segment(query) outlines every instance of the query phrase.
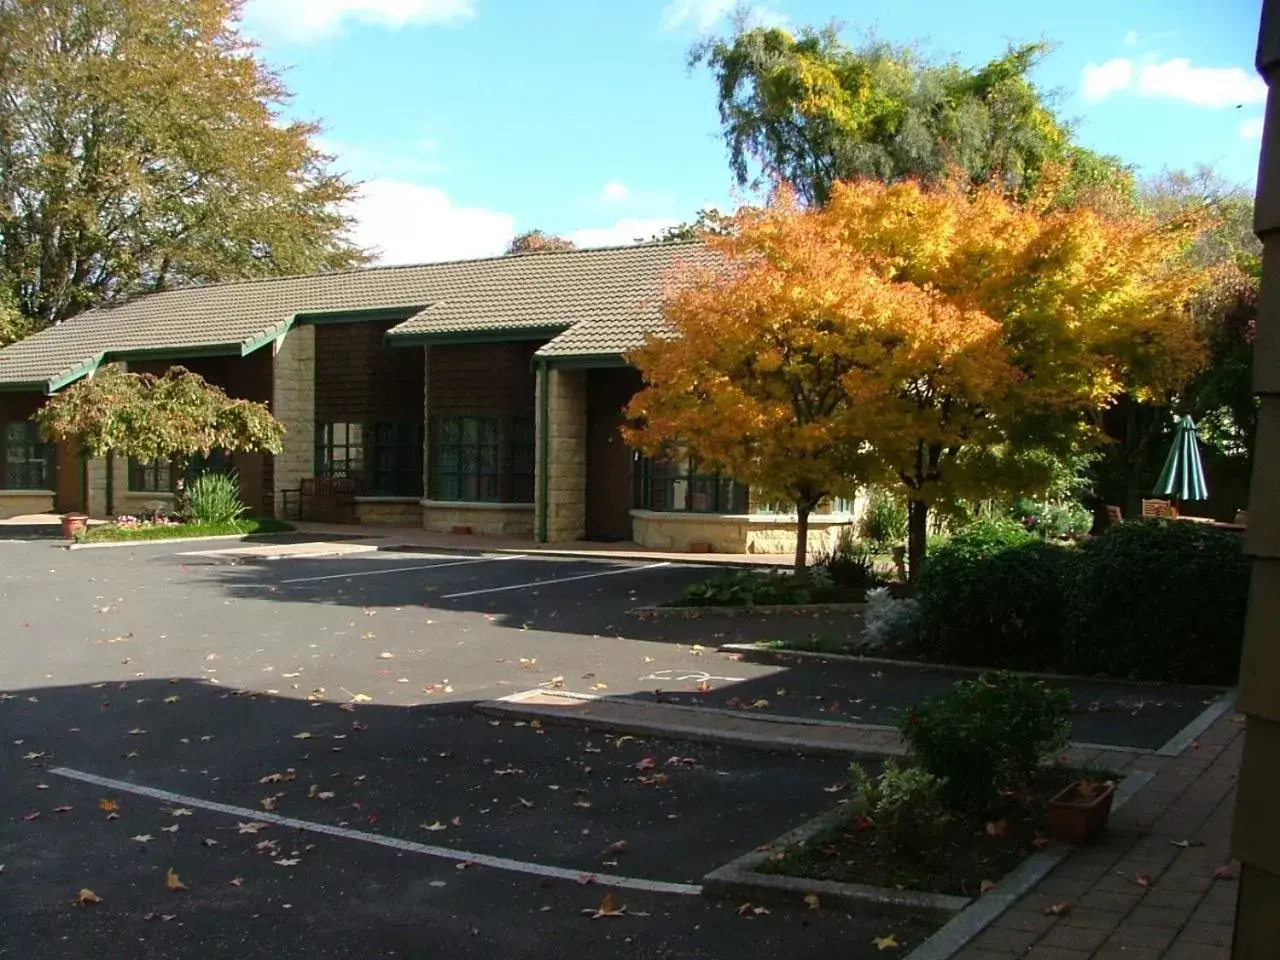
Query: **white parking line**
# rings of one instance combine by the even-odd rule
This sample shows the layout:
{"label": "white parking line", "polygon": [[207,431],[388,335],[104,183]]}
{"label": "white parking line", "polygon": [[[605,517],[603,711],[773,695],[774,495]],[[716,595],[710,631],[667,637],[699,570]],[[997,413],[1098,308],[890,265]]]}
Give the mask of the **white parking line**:
{"label": "white parking line", "polygon": [[596,885],[658,893],[700,896],[701,886],[598,873],[586,872],[424,844],[332,825],[307,821],[253,809],[211,801],[63,767],[49,769],[50,774],[187,807],[199,808],[252,821],[269,823],[304,831],[377,845],[405,852],[417,853],[451,861],[469,863],[507,871],[576,882],[588,877]]}
{"label": "white parking line", "polygon": [[286,579],[279,582],[283,584],[290,584],[380,575],[394,573],[434,569],[507,560],[529,559],[524,555],[502,555],[433,564],[424,564],[336,574]]}
{"label": "white parking line", "polygon": [[441,599],[446,600],[533,587],[537,587],[588,579],[630,573],[671,566],[671,562],[659,562],[637,567],[627,567],[600,572],[501,586],[454,593],[442,596]]}

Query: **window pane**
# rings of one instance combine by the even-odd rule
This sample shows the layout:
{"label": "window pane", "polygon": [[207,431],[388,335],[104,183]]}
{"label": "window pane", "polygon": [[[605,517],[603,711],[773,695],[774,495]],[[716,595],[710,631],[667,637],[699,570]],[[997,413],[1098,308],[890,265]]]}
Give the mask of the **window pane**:
{"label": "window pane", "polygon": [[479,424],[477,420],[473,418],[465,418],[462,420],[461,441],[465,444],[474,444],[478,442],[479,428]]}
{"label": "window pane", "polygon": [[438,497],[442,500],[457,500],[461,499],[458,482],[459,478],[454,474],[442,474],[438,480]]}
{"label": "window pane", "polygon": [[442,444],[455,444],[459,442],[461,438],[461,421],[455,418],[446,418],[439,421],[439,442]]}
{"label": "window pane", "polygon": [[486,445],[479,448],[478,452],[479,458],[479,468],[482,473],[489,473],[496,474],[500,473],[499,448],[495,446]]}
{"label": "window pane", "polygon": [[480,483],[479,494],[476,499],[487,502],[496,502],[500,500],[500,478],[496,475],[483,475],[480,479]]}
{"label": "window pane", "polygon": [[459,469],[460,461],[460,449],[456,446],[447,446],[441,445],[436,460],[436,468],[441,473],[453,473]]}

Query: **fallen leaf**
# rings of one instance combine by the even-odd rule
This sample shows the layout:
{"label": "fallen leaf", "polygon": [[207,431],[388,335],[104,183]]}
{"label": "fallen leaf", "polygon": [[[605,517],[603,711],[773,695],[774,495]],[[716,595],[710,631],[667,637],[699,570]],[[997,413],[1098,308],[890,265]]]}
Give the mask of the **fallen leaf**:
{"label": "fallen leaf", "polygon": [[97,807],[103,812],[110,813],[117,812],[119,809],[118,801],[110,798],[101,798]]}
{"label": "fallen leaf", "polygon": [[614,854],[626,852],[629,848],[629,843],[625,840],[620,840],[612,843],[607,846],[604,852],[607,854]]}
{"label": "fallen leaf", "polygon": [[23,820],[29,822],[38,819],[41,815],[40,811],[34,811],[23,816]]}
{"label": "fallen leaf", "polygon": [[303,731],[293,735],[293,739],[304,740],[313,738],[313,733],[307,731]]}
{"label": "fallen leaf", "polygon": [[175,823],[170,826],[160,828],[162,832],[166,832],[175,833],[179,831],[179,824]]}
{"label": "fallen leaf", "polygon": [[580,797],[573,800],[573,807],[580,809],[591,809],[593,805],[591,801],[585,798]]}
{"label": "fallen leaf", "polygon": [[237,887],[241,887],[244,882],[244,878],[240,877],[235,877],[228,882],[233,886]]}
{"label": "fallen leaf", "polygon": [[809,893],[804,898],[804,902],[809,910],[818,910],[820,907],[820,899],[817,894]]}
{"label": "fallen leaf", "polygon": [[278,866],[291,867],[296,865],[300,862],[300,858],[281,858],[274,861]]}
{"label": "fallen leaf", "polygon": [[626,917],[626,907],[615,908],[611,892],[606,892],[603,897],[600,906],[594,911],[588,908],[581,911],[583,915],[588,915],[593,919]]}
{"label": "fallen leaf", "polygon": [[24,755],[22,759],[27,760],[34,760],[48,756],[46,752],[42,752],[30,751]]}
{"label": "fallen leaf", "polygon": [[256,835],[262,829],[266,828],[268,824],[257,822],[242,822],[237,824],[239,834],[247,834]]}
{"label": "fallen leaf", "polygon": [[180,702],[180,697],[177,695],[167,697],[162,701],[166,704],[172,704]]}
{"label": "fallen leaf", "polygon": [[1203,846],[1202,842],[1190,840],[1180,840],[1178,841],[1169,841],[1170,845],[1181,848],[1186,849],[1193,847]]}
{"label": "fallen leaf", "polygon": [[171,866],[166,872],[165,883],[167,889],[172,892],[183,892],[189,889],[181,880],[178,875]]}
{"label": "fallen leaf", "polygon": [[176,808],[171,808],[166,811],[173,817],[186,816],[193,815],[193,811],[187,808],[181,807],[174,807]]}
{"label": "fallen leaf", "polygon": [[61,805],[53,808],[53,813],[63,813],[72,811],[73,807],[69,805]]}
{"label": "fallen leaf", "polygon": [[696,687],[696,692],[701,693],[706,693],[711,692],[713,688],[709,681],[704,679],[699,682]]}
{"label": "fallen leaf", "polygon": [[1007,832],[1008,824],[1007,820],[1002,819],[994,821],[988,821],[985,826],[985,831],[988,836],[996,837],[997,836],[1006,836]]}
{"label": "fallen leaf", "polygon": [[96,904],[102,902],[101,898],[92,890],[88,888],[83,888],[78,891],[76,902],[80,906],[85,906],[89,904]]}
{"label": "fallen leaf", "polygon": [[895,934],[891,933],[883,937],[873,937],[872,942],[879,951],[898,949],[901,945],[897,942]]}
{"label": "fallen leaf", "polygon": [[438,832],[447,830],[447,826],[437,820],[436,822],[430,824],[422,823],[419,828],[430,832]]}
{"label": "fallen leaf", "polygon": [[129,839],[132,841],[144,844],[154,839],[153,835],[147,834],[140,834],[132,837]]}
{"label": "fallen leaf", "polygon": [[847,788],[848,784],[843,781],[824,787],[824,792],[831,793],[837,793],[841,792]]}
{"label": "fallen leaf", "polygon": [[1234,879],[1236,875],[1229,865],[1222,865],[1214,868],[1212,875],[1214,879]]}
{"label": "fallen leaf", "polygon": [[1152,879],[1150,873],[1137,873],[1134,878],[1136,883],[1143,888],[1149,888],[1152,883]]}
{"label": "fallen leaf", "polygon": [[261,798],[259,802],[263,809],[267,811],[274,811],[277,803],[278,797],[273,795]]}
{"label": "fallen leaf", "polygon": [[1044,913],[1051,916],[1062,916],[1068,914],[1072,908],[1072,904],[1067,901],[1061,901],[1053,904],[1045,908]]}
{"label": "fallen leaf", "polygon": [[462,822],[460,817],[456,816],[450,820],[450,825],[456,828],[462,827]]}
{"label": "fallen leaf", "polygon": [[144,729],[135,727],[129,730],[128,734],[132,736],[144,735],[147,731]]}
{"label": "fallen leaf", "polygon": [[980,882],[979,890],[980,894],[984,894],[993,889],[997,885],[992,881],[988,880],[984,880]]}
{"label": "fallen leaf", "polygon": [[770,702],[766,699],[758,699],[747,705],[746,704],[745,709],[766,709],[770,707]]}
{"label": "fallen leaf", "polygon": [[324,800],[334,799],[335,795],[335,791],[318,791],[315,795],[317,799]]}
{"label": "fallen leaf", "polygon": [[386,660],[394,658],[394,654],[389,651],[384,651],[378,654],[378,659],[382,659]]}
{"label": "fallen leaf", "polygon": [[644,757],[634,765],[635,769],[643,771],[654,769],[656,766],[656,760],[652,757]]}
{"label": "fallen leaf", "polygon": [[737,909],[738,915],[750,918],[754,916],[766,915],[770,913],[767,907],[753,905],[748,902],[740,905]]}
{"label": "fallen leaf", "polygon": [[211,838],[203,838],[201,841],[201,845],[207,848],[211,848],[219,845],[217,841]]}

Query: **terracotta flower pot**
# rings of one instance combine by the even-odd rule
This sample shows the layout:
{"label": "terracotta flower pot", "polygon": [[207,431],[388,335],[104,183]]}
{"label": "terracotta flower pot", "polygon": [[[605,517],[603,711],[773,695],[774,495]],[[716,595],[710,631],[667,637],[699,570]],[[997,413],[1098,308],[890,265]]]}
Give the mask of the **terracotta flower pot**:
{"label": "terracotta flower pot", "polygon": [[1115,784],[1110,781],[1079,780],[1072,783],[1049,801],[1049,832],[1053,839],[1075,844],[1089,843],[1099,835],[1109,816],[1115,792]]}
{"label": "terracotta flower pot", "polygon": [[61,519],[61,528],[64,539],[74,540],[79,533],[83,532],[86,528],[88,516],[82,513],[72,513],[64,514]]}

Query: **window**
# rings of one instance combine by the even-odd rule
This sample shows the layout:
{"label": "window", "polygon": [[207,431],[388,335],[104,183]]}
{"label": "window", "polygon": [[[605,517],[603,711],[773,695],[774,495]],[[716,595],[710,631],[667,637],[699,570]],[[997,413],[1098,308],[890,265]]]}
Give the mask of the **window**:
{"label": "window", "polygon": [[421,497],[423,492],[422,473],[422,425],[417,423],[379,423],[374,425],[371,485],[367,492],[377,496]]}
{"label": "window", "polygon": [[435,455],[436,498],[449,501],[502,502],[500,418],[469,416],[465,417],[443,417],[438,421]]}
{"label": "window", "polygon": [[533,417],[516,417],[512,423],[511,448],[511,501],[518,503],[532,503],[534,499],[534,458],[535,436]]}
{"label": "window", "polygon": [[347,477],[359,480],[363,477],[364,458],[363,439],[364,434],[363,425],[358,423],[316,424],[316,439],[315,471],[317,476]]}
{"label": "window", "polygon": [[747,512],[748,492],[746,485],[720,475],[698,473],[696,462],[691,459],[653,461],[641,457],[638,462],[640,476],[636,488],[640,507],[660,511],[681,511],[732,514]]}
{"label": "window", "polygon": [[159,459],[146,463],[130,459],[128,465],[128,489],[132,492],[160,492],[167,493],[172,491],[171,463],[165,459]]}
{"label": "window", "polygon": [[7,424],[4,431],[3,483],[0,483],[0,488],[15,490],[25,489],[42,490],[51,489],[53,485],[52,444],[47,443],[41,438],[37,424],[30,421],[15,421]]}

